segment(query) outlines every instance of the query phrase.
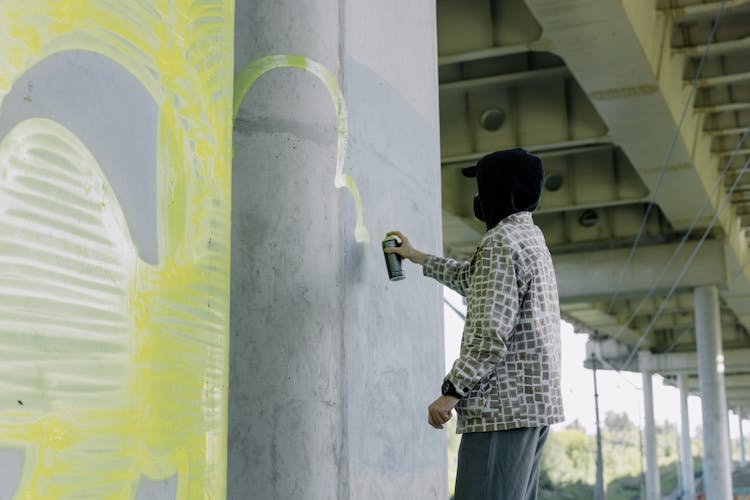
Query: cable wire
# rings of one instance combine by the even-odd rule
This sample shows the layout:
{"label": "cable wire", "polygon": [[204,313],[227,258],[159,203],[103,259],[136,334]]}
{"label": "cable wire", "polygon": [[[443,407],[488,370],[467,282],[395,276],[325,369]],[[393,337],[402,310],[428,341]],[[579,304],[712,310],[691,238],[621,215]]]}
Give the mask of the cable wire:
{"label": "cable wire", "polygon": [[444,299],[444,303],[450,307],[456,315],[457,314],[464,322],[466,319],[466,315],[462,312],[455,306],[449,301],[445,298]]}
{"label": "cable wire", "polygon": [[615,289],[609,303],[606,314],[610,314],[613,306],[619,296],[620,290],[626,271],[632,263],[634,255],[644,231],[652,210],[664,176],[678,138],[682,126],[698,85],[698,81],[717,30],[720,20],[725,8],[726,0],[722,0],[721,6],[714,20],[710,34],[692,82],[690,91],[682,110],[681,115],[671,141],[654,187],[653,191],[642,220],[634,242],[625,263],[622,267],[615,285]]}
{"label": "cable wire", "polygon": [[726,196],[718,208],[709,225],[691,254],[677,278],[641,336],[625,362],[621,367],[621,369],[630,363],[642,344],[648,334],[654,326],[656,321],[665,308],[667,303],[674,293],[679,284],[684,277],[687,271],[698,252],[710,233],[727,203],[731,201],[731,196],[744,175],[750,166],[750,158],[748,158],[731,187]]}
{"label": "cable wire", "polygon": [[627,320],[611,338],[618,339],[637,315],[640,310],[656,290],[658,285],[672,266],[688,240],[700,219],[721,186],[723,180],[747,137],[750,132],[750,125],[743,133],[729,158],[726,162],[719,176],[712,187],[710,193],[702,206],[693,219],[687,231],[686,231],[677,247],[668,261],[657,276],[653,279],[648,292],[631,314]]}

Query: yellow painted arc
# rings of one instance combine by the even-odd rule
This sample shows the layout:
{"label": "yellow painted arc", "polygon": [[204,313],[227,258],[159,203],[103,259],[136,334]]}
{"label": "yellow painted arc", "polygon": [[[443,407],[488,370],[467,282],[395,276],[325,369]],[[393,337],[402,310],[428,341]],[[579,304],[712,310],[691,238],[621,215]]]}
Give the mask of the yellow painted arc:
{"label": "yellow painted arc", "polygon": [[362,199],[354,179],[349,175],[344,173],[344,165],[346,156],[348,132],[347,123],[347,111],[344,97],[336,78],[325,66],[309,58],[297,55],[280,54],[262,57],[248,63],[237,75],[235,79],[235,85],[233,119],[236,120],[241,103],[252,86],[262,75],[274,69],[281,68],[294,68],[304,70],[312,74],[322,81],[331,95],[337,119],[337,155],[334,185],[337,189],[344,188],[349,190],[354,199],[356,210],[355,241],[362,243],[370,242],[369,233],[364,223]]}

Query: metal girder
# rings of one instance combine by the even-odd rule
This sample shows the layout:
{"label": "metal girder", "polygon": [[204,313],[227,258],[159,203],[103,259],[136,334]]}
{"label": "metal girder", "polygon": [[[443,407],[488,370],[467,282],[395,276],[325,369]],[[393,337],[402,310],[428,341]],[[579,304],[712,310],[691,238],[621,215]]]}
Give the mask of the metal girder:
{"label": "metal girder", "polygon": [[[711,55],[715,55],[724,54],[744,50],[750,48],[750,37],[744,37],[746,38],[721,42],[715,42],[711,45],[710,50]],[[684,54],[690,56],[700,56],[706,51],[706,45],[696,45],[692,46],[682,47],[674,49],[676,53]]]}
{"label": "metal girder", "polygon": [[[446,254],[459,258],[471,253],[483,229],[470,219],[474,185],[461,179],[458,168],[469,165],[491,150],[522,145],[543,157],[559,190],[545,193],[535,217],[555,255],[564,316],[598,335],[615,335],[630,315],[630,310],[611,314],[597,302],[610,299],[628,252],[610,249],[629,246],[643,213],[643,203],[658,183],[663,187],[655,197],[657,215],[648,221],[632,269],[625,270],[620,295],[636,299],[648,290],[676,246],[667,244],[689,227],[705,228],[723,197],[709,192],[728,153],[750,107],[746,83],[736,84],[750,78],[742,57],[749,40],[743,24],[747,11],[736,11],[740,20],[729,17],[729,11],[750,2],[728,2],[695,99],[697,113],[688,113],[668,160],[662,155],[670,142],[687,91],[683,80],[693,72],[720,2],[664,9],[645,3],[614,0],[582,0],[570,4],[559,0],[526,0],[529,11],[500,2],[468,4],[453,0],[441,3],[444,14],[440,65],[443,150],[444,218]],[[710,237],[714,249],[708,257],[703,249],[681,282],[678,294],[710,283],[721,287],[728,306],[744,326],[750,324],[750,302],[737,293],[750,286],[750,272],[742,272],[747,242],[739,219],[726,209]],[[642,346],[663,349],[690,326],[690,317],[668,306]],[[508,117],[500,130],[479,126],[483,111],[495,108]],[[657,287],[661,297],[672,284],[694,246],[690,246]],[[640,338],[639,326],[651,319],[641,313],[620,338],[631,343]],[[610,163],[596,154],[578,158],[598,148],[621,152],[627,161]],[[695,227],[691,224],[697,208],[707,201],[711,204]],[[545,70],[575,76],[544,83]],[[643,188],[622,181],[631,171]],[[679,349],[689,348],[690,336],[680,337]],[[459,41],[470,19],[474,29]],[[730,332],[732,317],[723,324],[724,333]],[[627,61],[627,65],[609,66],[612,60]],[[735,207],[745,200],[737,191]],[[729,342],[734,348],[744,342]],[[664,57],[669,51],[677,57]]]}
{"label": "metal girder", "polygon": [[[610,149],[614,147],[609,137],[605,136],[596,138],[566,141],[555,143],[534,145],[526,148],[529,152],[533,153],[543,159],[566,155],[597,151],[604,149]],[[464,166],[471,165],[484,156],[493,152],[495,150],[489,150],[480,152],[461,155],[443,157],[441,163],[443,168],[460,168]]]}
{"label": "metal girder", "polygon": [[[698,374],[698,355],[694,352],[659,354],[654,354],[644,351],[640,351],[638,358],[638,369],[661,374],[661,375],[687,373]],[[746,373],[748,369],[748,361],[750,358],[750,349],[736,349],[724,351],[723,359],[724,373]]]}
{"label": "metal girder", "polygon": [[725,382],[726,386],[725,391],[727,401],[742,400],[746,399],[750,400],[750,388],[746,387],[738,387],[732,386],[727,382],[727,378],[725,376]]}
{"label": "metal girder", "polygon": [[738,111],[750,109],[750,102],[733,102],[729,103],[716,105],[698,106],[695,107],[695,110],[699,112],[710,113],[716,113]]}
{"label": "metal girder", "polygon": [[711,130],[703,130],[708,135],[714,137],[719,136],[736,135],[740,135],[744,133],[748,130],[748,127],[738,127],[734,128],[730,128]]}
{"label": "metal girder", "polygon": [[442,66],[491,58],[524,53],[533,50],[533,44],[515,44],[517,45],[497,46],[489,48],[442,56],[438,57],[438,64]]}
{"label": "metal girder", "polygon": [[532,80],[553,78],[570,76],[568,69],[563,67],[549,68],[517,72],[499,75],[460,80],[451,82],[439,83],[440,92],[463,91],[477,87],[488,86],[504,86],[520,84]]}
{"label": "metal girder", "polygon": [[[724,159],[711,150],[729,150],[731,135],[712,137],[705,133],[707,113],[742,112],[748,109],[748,68],[742,56],[745,49],[733,40],[749,36],[729,13],[745,16],[750,10],[750,1],[730,2],[719,26],[720,36],[713,41],[720,44],[716,56],[709,59],[702,85],[694,97],[698,113],[687,113],[676,136],[677,117],[685,104],[685,77],[697,63],[692,56],[676,53],[678,49],[671,47],[671,36],[683,28],[679,23],[696,23],[683,29],[695,31],[687,44],[701,43],[711,30],[710,21],[718,12],[720,2],[674,8],[674,1],[655,11],[652,3],[609,0],[583,0],[570,4],[557,0],[526,0],[527,4],[538,21],[553,52],[561,57],[608,126],[608,133],[623,150],[649,189],[662,188],[653,198],[676,232],[693,225],[697,208],[708,202],[710,208],[705,213],[705,220],[697,221],[698,227],[704,227],[724,198],[711,192]],[[747,238],[741,220],[725,209],[717,220],[716,234],[724,237],[726,265],[733,277],[727,288],[722,287],[722,296],[733,296],[750,286],[750,268],[742,270],[747,252]],[[727,303],[745,327],[750,326],[750,302],[731,299]],[[627,65],[604,72],[597,69],[614,60],[628,61]],[[733,121],[725,118],[710,118],[716,129]],[[662,156],[668,144],[670,153],[667,162]],[[601,44],[586,44],[591,39],[601,40]],[[608,35],[606,41],[598,37],[605,31]],[[663,57],[666,50],[677,57]],[[731,128],[746,124],[735,116],[739,122]],[[732,197],[741,202],[744,198]]]}
{"label": "metal girder", "polygon": [[[750,391],[750,373],[725,373],[725,384],[727,388],[744,388]],[[697,376],[690,375],[686,377],[688,384],[689,391],[697,391],[699,388],[699,381]],[[671,379],[665,379],[665,382],[669,385],[674,385],[677,383]]]}
{"label": "metal girder", "polygon": [[616,301],[611,305],[611,311],[619,320],[624,321],[632,315],[637,308],[636,318],[643,316],[650,316],[660,309],[666,314],[693,313],[694,308],[692,291],[676,293],[665,303],[663,297],[655,294],[647,299],[638,297],[636,298],[623,298]]}
{"label": "metal girder", "polygon": [[701,88],[712,86],[733,84],[750,80],[750,72],[742,72],[738,73],[728,74],[698,79],[697,84],[700,89]]}
{"label": "metal girder", "polygon": [[694,5],[689,5],[681,7],[672,7],[661,9],[663,13],[672,18],[675,22],[679,22],[683,23],[700,19],[715,17],[722,8],[722,3],[725,3],[725,10],[731,10],[740,7],[750,5],[750,0],[729,0],[725,2],[718,1]]}
{"label": "metal girder", "polygon": [[606,313],[606,308],[602,309],[592,304],[582,303],[567,304],[563,303],[561,306],[561,313],[566,320],[576,325],[580,325],[580,329],[594,330],[590,333],[595,333],[602,336],[612,337],[616,336],[620,339],[626,342],[636,342],[640,335],[640,333],[628,327],[623,328],[622,321],[619,321],[611,315]]}
{"label": "metal girder", "polygon": [[[619,294],[624,296],[644,294],[650,290],[654,281],[676,249],[677,244],[665,244],[640,248],[636,253],[629,268],[624,270],[622,265],[627,261],[629,250],[623,249],[553,255],[561,302],[584,301],[599,298],[610,298],[619,288]],[[721,243],[717,241],[706,241],[681,281],[680,288],[693,288],[698,286],[713,285],[724,286],[727,280],[724,259],[724,251]],[[656,285],[657,290],[667,290],[676,280],[691,252],[695,249],[696,243],[692,242],[685,245],[672,267]],[[621,284],[617,288],[617,280],[622,276]]]}
{"label": "metal girder", "polygon": [[750,148],[740,148],[742,149],[716,151],[715,154],[716,154],[723,158],[728,157],[735,155],[743,155],[750,154]]}

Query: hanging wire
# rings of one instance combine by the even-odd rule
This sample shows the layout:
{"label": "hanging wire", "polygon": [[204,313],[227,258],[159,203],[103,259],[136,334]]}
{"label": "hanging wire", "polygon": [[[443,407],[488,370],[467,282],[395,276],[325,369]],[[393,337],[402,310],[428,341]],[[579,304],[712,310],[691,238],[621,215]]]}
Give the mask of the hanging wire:
{"label": "hanging wire", "polygon": [[712,187],[710,193],[693,219],[688,229],[683,236],[677,247],[658,275],[653,279],[648,292],[631,314],[624,324],[618,330],[611,338],[618,339],[637,315],[641,309],[656,290],[658,285],[671,267],[680,253],[697,225],[703,214],[709,206],[712,199],[718,192],[723,180],[750,132],[750,125],[741,136],[731,155],[725,164],[719,176]]}
{"label": "hanging wire", "polygon": [[444,299],[444,303],[450,307],[456,315],[457,314],[464,322],[466,319],[466,315],[462,312],[455,306],[449,301],[445,298]]}
{"label": "hanging wire", "polygon": [[613,366],[613,365],[605,360],[599,355],[601,353],[595,353],[596,360],[606,367],[609,370],[613,371],[621,377],[622,379],[636,390],[638,391],[642,391],[642,388],[638,386],[622,374],[622,371]]}
{"label": "hanging wire", "polygon": [[656,321],[661,314],[685,275],[692,262],[716,223],[722,211],[731,200],[731,196],[744,175],[750,166],[750,157],[745,163],[724,199],[717,210],[709,225],[704,232],[701,238],[686,262],[677,278],[641,336],[625,362],[620,368],[627,366],[636,354],[646,337],[653,327]]}
{"label": "hanging wire", "polygon": [[695,93],[698,85],[698,81],[717,30],[720,20],[725,8],[726,0],[722,0],[720,8],[713,23],[713,26],[692,82],[689,94],[684,104],[679,121],[674,133],[655,184],[653,191],[642,220],[634,242],[627,258],[619,273],[614,292],[609,302],[606,314],[610,314],[620,292],[620,288],[626,272],[631,265],[636,250],[641,239],[652,210],[664,176],[678,138],[682,126]]}

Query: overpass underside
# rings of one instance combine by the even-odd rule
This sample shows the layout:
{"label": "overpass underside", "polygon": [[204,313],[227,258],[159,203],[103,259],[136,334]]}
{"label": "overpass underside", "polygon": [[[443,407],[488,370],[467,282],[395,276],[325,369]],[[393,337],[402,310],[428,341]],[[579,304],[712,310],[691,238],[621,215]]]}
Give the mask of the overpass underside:
{"label": "overpass underside", "polygon": [[[728,498],[731,487],[727,422],[729,410],[743,418],[750,409],[750,275],[747,230],[750,220],[750,176],[744,175],[750,160],[750,146],[745,139],[750,123],[750,1],[715,2],[692,0],[621,1],[617,0],[486,0],[467,3],[456,0],[437,1],[439,61],[444,245],[446,254],[461,258],[470,255],[483,228],[473,217],[474,180],[462,178],[461,169],[492,150],[522,146],[542,157],[546,168],[545,190],[535,220],[544,231],[555,260],[564,317],[589,336],[588,355],[600,368],[643,372],[645,390],[656,372],[682,389],[683,401],[689,392],[703,397],[706,491],[715,498]],[[654,452],[647,449],[649,498],[655,498],[659,489]],[[652,405],[646,400],[646,432],[653,429]]]}

